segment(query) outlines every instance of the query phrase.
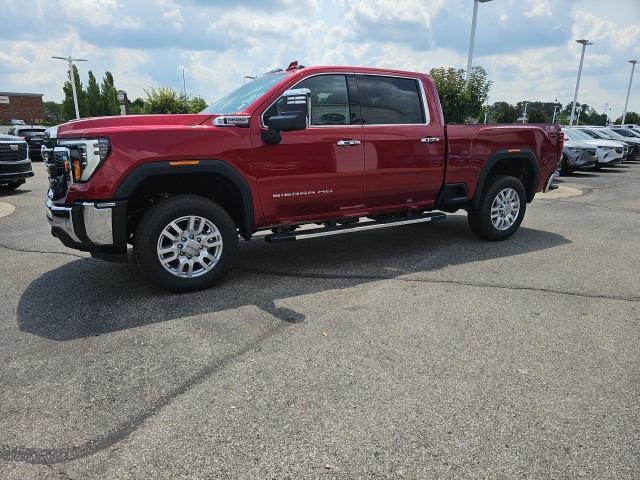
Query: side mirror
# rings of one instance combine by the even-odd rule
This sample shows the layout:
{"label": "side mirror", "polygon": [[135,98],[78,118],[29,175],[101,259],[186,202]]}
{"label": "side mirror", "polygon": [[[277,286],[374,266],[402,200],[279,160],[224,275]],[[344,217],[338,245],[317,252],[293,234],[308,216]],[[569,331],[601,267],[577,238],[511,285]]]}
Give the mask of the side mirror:
{"label": "side mirror", "polygon": [[263,138],[266,143],[271,144],[279,143],[281,139],[279,132],[304,130],[307,125],[307,120],[309,109],[309,100],[310,90],[305,88],[299,89],[291,89],[284,92],[278,103],[278,114],[268,118],[265,125],[270,129],[266,132],[263,132]]}

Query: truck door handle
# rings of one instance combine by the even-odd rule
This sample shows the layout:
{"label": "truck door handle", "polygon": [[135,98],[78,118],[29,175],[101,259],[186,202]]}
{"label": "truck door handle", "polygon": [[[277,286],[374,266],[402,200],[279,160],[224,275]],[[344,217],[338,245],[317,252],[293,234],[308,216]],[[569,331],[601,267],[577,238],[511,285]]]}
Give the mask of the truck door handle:
{"label": "truck door handle", "polygon": [[342,139],[344,140],[339,140],[337,143],[338,146],[352,146],[359,145],[362,143],[358,140],[346,139]]}
{"label": "truck door handle", "polygon": [[424,137],[419,140],[423,143],[435,143],[439,141],[441,139],[437,137]]}

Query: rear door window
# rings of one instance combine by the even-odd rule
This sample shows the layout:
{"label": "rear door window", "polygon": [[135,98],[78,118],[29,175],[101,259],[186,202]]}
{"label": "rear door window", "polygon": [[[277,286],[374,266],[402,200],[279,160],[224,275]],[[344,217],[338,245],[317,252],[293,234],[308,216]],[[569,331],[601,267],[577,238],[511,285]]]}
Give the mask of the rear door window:
{"label": "rear door window", "polygon": [[361,116],[364,124],[426,124],[424,106],[418,80],[414,79],[369,75],[356,75],[361,108]]}

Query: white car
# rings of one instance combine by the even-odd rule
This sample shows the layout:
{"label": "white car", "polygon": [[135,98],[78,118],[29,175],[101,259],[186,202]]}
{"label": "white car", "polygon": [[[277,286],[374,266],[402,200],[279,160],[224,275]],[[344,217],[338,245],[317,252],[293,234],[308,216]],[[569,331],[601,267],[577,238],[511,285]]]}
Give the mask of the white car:
{"label": "white car", "polygon": [[597,161],[594,168],[598,169],[604,166],[609,166],[621,163],[627,152],[627,148],[626,144],[606,138],[601,135],[581,127],[572,127],[563,130],[565,137],[570,140],[582,140],[587,141],[597,147],[596,153],[597,157]]}
{"label": "white car", "polygon": [[590,127],[591,129],[595,129],[597,132],[606,134],[610,139],[624,143],[628,146],[628,153],[625,159],[631,159],[637,157],[640,153],[640,139],[638,138],[625,136],[615,130],[608,127]]}

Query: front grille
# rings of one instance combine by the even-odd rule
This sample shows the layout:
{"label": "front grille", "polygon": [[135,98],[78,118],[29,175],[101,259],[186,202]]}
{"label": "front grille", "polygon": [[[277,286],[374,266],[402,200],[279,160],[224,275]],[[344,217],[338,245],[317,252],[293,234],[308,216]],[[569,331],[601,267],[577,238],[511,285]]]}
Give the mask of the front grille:
{"label": "front grille", "polygon": [[51,149],[44,157],[46,167],[48,176],[49,184],[51,191],[51,199],[57,199],[63,197],[66,195],[68,187],[69,175],[65,168],[65,162],[56,156]]}
{"label": "front grille", "polygon": [[[27,147],[25,143],[0,143],[0,162],[13,162],[27,159]],[[17,151],[11,148],[12,145],[18,145]]]}

